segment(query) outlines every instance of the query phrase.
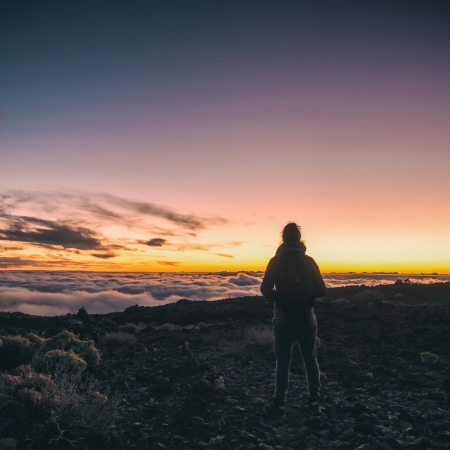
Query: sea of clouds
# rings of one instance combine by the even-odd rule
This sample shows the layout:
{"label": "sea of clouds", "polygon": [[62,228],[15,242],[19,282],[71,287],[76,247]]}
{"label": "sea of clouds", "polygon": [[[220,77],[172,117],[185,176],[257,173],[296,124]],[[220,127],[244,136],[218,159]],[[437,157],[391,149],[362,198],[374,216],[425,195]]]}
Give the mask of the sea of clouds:
{"label": "sea of clouds", "polygon": [[[131,305],[153,306],[176,301],[183,298],[193,300],[205,300],[212,301],[225,298],[260,295],[259,289],[263,274],[255,272],[217,273],[108,273],[21,271],[0,271],[0,311],[18,311],[38,315],[61,315],[75,312],[83,306],[91,313],[104,313],[123,310]],[[333,287],[353,285],[363,285],[370,286],[393,283],[398,279],[407,280],[417,283],[430,283],[450,281],[450,275],[360,274],[326,274],[324,277],[327,287]]]}

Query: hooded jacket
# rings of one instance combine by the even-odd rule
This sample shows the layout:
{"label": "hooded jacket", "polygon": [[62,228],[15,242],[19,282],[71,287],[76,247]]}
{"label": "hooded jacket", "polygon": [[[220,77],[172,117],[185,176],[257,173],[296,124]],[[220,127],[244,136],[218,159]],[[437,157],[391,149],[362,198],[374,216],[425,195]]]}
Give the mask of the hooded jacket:
{"label": "hooded jacket", "polygon": [[[280,263],[283,253],[288,252],[300,252],[305,255],[306,247],[302,241],[297,243],[284,243],[279,246],[274,257],[269,261],[260,289],[263,296],[277,303],[279,292],[283,290],[281,286],[277,286],[278,272],[280,269]],[[326,295],[326,287],[321,274],[319,268],[313,258],[306,256],[309,267],[312,280],[311,308],[313,306],[315,299]]]}

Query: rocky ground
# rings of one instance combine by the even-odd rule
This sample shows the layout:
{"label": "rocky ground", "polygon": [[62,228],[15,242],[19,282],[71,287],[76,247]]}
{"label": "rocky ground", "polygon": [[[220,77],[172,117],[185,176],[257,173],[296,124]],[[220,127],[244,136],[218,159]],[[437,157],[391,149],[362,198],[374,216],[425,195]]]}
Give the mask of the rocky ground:
{"label": "rocky ground", "polygon": [[[400,283],[369,290],[362,294],[364,286],[330,289],[327,298],[319,301],[315,309],[319,326],[320,345],[318,358],[322,373],[321,414],[313,415],[307,411],[304,368],[297,348],[294,353],[286,417],[276,418],[264,414],[263,406],[270,402],[274,387],[274,352],[263,331],[260,344],[250,340],[249,330],[271,326],[272,306],[263,297],[249,297],[211,302],[180,301],[176,303],[150,308],[133,306],[121,313],[44,318],[16,313],[0,313],[0,334],[22,334],[31,331],[48,336],[67,328],[83,337],[95,339],[102,354],[101,364],[92,372],[104,389],[116,392],[123,398],[115,426],[111,431],[114,437],[104,448],[169,449],[393,449],[450,449],[450,283],[423,285]],[[125,324],[143,322],[147,327],[135,331],[136,343],[106,343],[102,338],[103,334],[126,329]],[[438,362],[422,362],[421,352],[430,352],[438,356]]]}

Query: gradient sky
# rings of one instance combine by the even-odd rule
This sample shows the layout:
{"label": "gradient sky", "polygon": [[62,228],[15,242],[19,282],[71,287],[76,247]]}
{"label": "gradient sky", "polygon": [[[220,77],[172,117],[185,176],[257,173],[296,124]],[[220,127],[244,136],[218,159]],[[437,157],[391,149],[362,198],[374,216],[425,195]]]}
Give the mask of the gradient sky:
{"label": "gradient sky", "polygon": [[221,1],[43,1],[1,1],[0,12],[0,269],[46,269],[170,271],[263,270],[280,242],[280,230],[289,221],[300,223],[309,253],[324,271],[385,271],[450,273],[450,15],[443,1],[268,2],[263,0]]}

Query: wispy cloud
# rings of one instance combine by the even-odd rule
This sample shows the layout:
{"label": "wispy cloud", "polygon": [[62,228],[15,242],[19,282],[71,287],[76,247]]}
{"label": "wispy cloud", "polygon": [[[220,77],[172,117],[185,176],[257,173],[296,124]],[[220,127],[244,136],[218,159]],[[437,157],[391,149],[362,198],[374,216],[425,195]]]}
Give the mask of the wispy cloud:
{"label": "wispy cloud", "polygon": [[[220,243],[207,244],[199,243],[175,242],[171,242],[165,239],[159,238],[153,238],[147,241],[137,241],[137,244],[141,244],[153,247],[164,247],[165,250],[169,250],[179,252],[200,251],[205,252],[209,252],[214,249],[221,248],[233,248],[238,247],[244,244],[244,242],[239,241]],[[221,253],[211,253],[220,256],[229,257],[233,257],[232,255]]]}
{"label": "wispy cloud", "polygon": [[21,269],[27,267],[33,266],[34,268],[45,269],[63,268],[65,267],[73,269],[74,267],[81,270],[90,268],[88,264],[81,262],[72,260],[68,258],[59,257],[58,259],[49,259],[51,258],[44,259],[40,258],[6,257],[0,257],[0,269]]}
{"label": "wispy cloud", "polygon": [[214,255],[227,258],[234,258],[234,256],[229,254],[221,253],[213,253]]}
{"label": "wispy cloud", "polygon": [[103,223],[107,222],[132,227],[139,227],[140,224],[146,226],[147,222],[141,220],[145,217],[161,218],[178,227],[192,231],[197,231],[213,225],[223,225],[228,223],[227,219],[218,216],[208,217],[192,214],[185,214],[179,213],[167,206],[157,205],[152,203],[127,199],[103,193],[83,192],[67,192],[55,191],[35,192],[12,190],[0,196],[0,213],[2,209],[2,202],[4,210],[9,210],[22,206],[28,206],[34,209],[54,214],[63,211],[67,212],[66,204],[70,206],[70,211],[80,213],[87,214],[92,218],[100,219]]}
{"label": "wispy cloud", "polygon": [[[19,250],[18,243],[23,244],[25,249],[31,246],[37,246],[50,254],[63,251],[67,254],[105,261],[110,260],[127,252],[149,252],[151,248],[157,251],[204,251],[208,252],[217,247],[224,247],[223,243],[199,243],[197,235],[208,227],[228,224],[227,220],[223,217],[180,213],[169,207],[142,201],[132,200],[103,193],[72,191],[56,191],[34,192],[15,190],[0,193],[0,241],[6,241],[1,248],[10,253],[4,256],[18,257],[14,252]],[[142,235],[143,239],[131,239],[133,235]],[[26,259],[15,262],[18,267]],[[29,257],[27,261],[32,266],[33,259]],[[180,263],[173,261],[173,266]],[[113,234],[108,230],[115,229]],[[117,230],[123,232],[122,237]],[[165,260],[164,265],[170,265]]]}
{"label": "wispy cloud", "polygon": [[175,261],[168,261],[156,260],[155,262],[160,265],[172,266],[176,266],[180,265],[180,263]]}

